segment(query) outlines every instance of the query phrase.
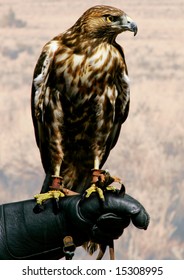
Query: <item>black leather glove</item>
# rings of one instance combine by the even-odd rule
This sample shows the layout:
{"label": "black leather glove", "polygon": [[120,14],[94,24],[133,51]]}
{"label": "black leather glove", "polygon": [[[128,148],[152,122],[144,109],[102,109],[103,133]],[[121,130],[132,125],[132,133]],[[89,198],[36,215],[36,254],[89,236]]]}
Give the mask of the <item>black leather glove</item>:
{"label": "black leather glove", "polygon": [[137,200],[126,194],[117,195],[117,193],[107,192],[105,195],[105,202],[103,205],[95,193],[88,198],[83,199],[81,195],[70,196],[62,198],[59,202],[59,212],[56,216],[53,212],[53,207],[52,200],[47,201],[44,206],[44,210],[36,215],[33,211],[35,204],[35,200],[30,200],[6,204],[0,206],[0,259],[58,259],[64,257],[63,246],[64,248],[63,239],[66,235],[72,236],[75,246],[80,246],[85,242],[91,240],[98,243],[110,242],[108,240],[116,239],[122,234],[124,229],[132,222],[138,229],[147,229],[149,222],[149,216],[145,209]]}

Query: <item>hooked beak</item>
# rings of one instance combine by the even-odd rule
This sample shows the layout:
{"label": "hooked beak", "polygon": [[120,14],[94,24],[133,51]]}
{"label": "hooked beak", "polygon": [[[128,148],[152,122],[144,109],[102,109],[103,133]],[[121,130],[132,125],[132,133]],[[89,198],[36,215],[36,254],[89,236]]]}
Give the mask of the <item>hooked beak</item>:
{"label": "hooked beak", "polygon": [[138,31],[138,28],[136,23],[128,16],[126,14],[122,16],[121,19],[121,26],[123,31],[130,31],[134,33],[134,35],[135,37]]}

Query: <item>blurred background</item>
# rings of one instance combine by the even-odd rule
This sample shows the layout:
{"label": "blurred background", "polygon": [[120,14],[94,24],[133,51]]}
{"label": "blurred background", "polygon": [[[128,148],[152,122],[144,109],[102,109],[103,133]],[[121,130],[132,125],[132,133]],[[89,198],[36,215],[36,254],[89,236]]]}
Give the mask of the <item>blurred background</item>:
{"label": "blurred background", "polygon": [[[105,4],[117,7],[123,10],[136,21],[139,29],[136,38],[129,32],[119,35],[117,40],[124,48],[131,81],[131,104],[129,117],[124,125],[117,146],[113,149],[105,166],[112,174],[121,177],[126,187],[127,193],[141,202],[152,217],[148,231],[143,231],[131,226],[127,229],[122,237],[115,242],[116,259],[184,259],[184,146],[184,92],[183,88],[184,82],[184,4],[183,0],[130,0],[126,1],[114,0],[110,1],[96,0],[42,0],[36,1],[32,0],[0,0],[0,131],[0,204],[32,198],[34,194],[40,191],[44,175],[38,150],[35,141],[31,117],[30,104],[31,87],[33,71],[43,45],[53,37],[71,27],[83,12],[90,7],[99,4]],[[80,248],[75,255],[75,259],[90,259],[86,252]],[[105,259],[110,258],[106,253]]]}

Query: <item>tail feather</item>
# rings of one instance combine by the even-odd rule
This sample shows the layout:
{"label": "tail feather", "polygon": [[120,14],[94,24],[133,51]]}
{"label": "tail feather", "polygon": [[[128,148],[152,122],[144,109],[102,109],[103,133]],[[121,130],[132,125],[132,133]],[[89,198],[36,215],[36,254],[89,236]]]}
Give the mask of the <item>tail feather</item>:
{"label": "tail feather", "polygon": [[90,255],[94,255],[92,254],[97,251],[99,247],[99,244],[96,243],[91,241],[87,241],[89,242],[85,242],[83,245],[83,247]]}

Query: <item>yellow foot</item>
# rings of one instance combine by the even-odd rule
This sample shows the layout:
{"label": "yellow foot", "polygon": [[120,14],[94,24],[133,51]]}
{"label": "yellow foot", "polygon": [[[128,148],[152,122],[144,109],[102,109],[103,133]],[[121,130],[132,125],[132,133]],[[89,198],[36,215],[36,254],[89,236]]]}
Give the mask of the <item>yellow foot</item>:
{"label": "yellow foot", "polygon": [[36,199],[37,204],[42,205],[43,203],[44,202],[49,199],[52,198],[56,199],[57,201],[60,198],[65,196],[65,195],[62,191],[56,190],[52,190],[46,193],[43,193],[37,194],[33,197]]}
{"label": "yellow foot", "polygon": [[117,190],[117,188],[113,186],[107,186],[105,189],[108,191],[116,192]]}
{"label": "yellow foot", "polygon": [[[91,197],[90,196],[93,192],[97,192],[99,196],[100,199],[104,201],[105,201],[104,192],[102,189],[102,188],[99,187],[94,184],[92,184],[91,187],[88,188],[85,192],[85,197],[87,198]],[[105,190],[109,191],[116,192],[117,189],[114,187],[112,186],[108,186],[103,190],[107,191]]]}
{"label": "yellow foot", "polygon": [[85,196],[86,198],[90,198],[89,197],[93,192],[97,192],[100,198],[100,199],[105,200],[103,192],[103,190],[95,185],[96,184],[92,184],[91,187],[90,187],[84,192],[86,193]]}

